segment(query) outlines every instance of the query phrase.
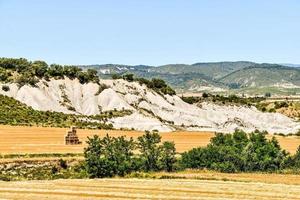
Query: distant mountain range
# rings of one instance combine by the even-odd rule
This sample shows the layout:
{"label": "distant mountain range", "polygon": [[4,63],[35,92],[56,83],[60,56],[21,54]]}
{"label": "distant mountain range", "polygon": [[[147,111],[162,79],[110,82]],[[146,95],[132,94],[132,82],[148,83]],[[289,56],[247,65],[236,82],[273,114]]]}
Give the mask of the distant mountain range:
{"label": "distant mountain range", "polygon": [[201,92],[205,91],[212,92],[225,93],[229,92],[236,93],[263,94],[269,92],[273,94],[300,94],[300,70],[299,65],[285,64],[270,64],[266,63],[260,64],[252,62],[242,61],[236,62],[224,62],[202,63],[197,63],[189,65],[185,64],[171,64],[159,66],[136,65],[135,66],[115,64],[95,65],[79,66],[83,68],[92,68],[97,70],[101,78],[106,78],[111,77],[112,74],[119,74],[132,73],[139,77],[150,78],[160,78],[166,81],[180,93],[191,92]]}
{"label": "distant mountain range", "polygon": [[281,65],[282,65],[290,67],[300,67],[300,64],[295,64],[285,63],[281,63]]}

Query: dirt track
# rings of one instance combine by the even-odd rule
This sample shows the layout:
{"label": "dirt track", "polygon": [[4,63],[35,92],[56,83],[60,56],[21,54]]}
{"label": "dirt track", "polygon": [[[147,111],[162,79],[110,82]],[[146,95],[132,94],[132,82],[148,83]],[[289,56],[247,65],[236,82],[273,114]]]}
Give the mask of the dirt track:
{"label": "dirt track", "polygon": [[242,199],[246,200],[250,199],[271,200],[289,199],[300,200],[300,185],[269,184],[254,182],[243,182],[195,180],[186,180],[174,179],[170,180],[136,179],[101,179],[99,180],[66,180],[44,181],[7,182],[0,182],[0,198],[7,199],[37,200],[50,199],[82,199],[124,199],[172,199],[176,200],[185,199],[201,199],[205,200],[230,199]]}
{"label": "dirt track", "polygon": [[[97,134],[103,136],[108,133],[112,136],[117,136],[124,135],[135,138],[143,134],[143,132],[134,131],[100,130],[78,130],[78,134],[83,144],[81,145],[70,146],[64,145],[64,136],[67,129],[63,128],[54,128],[32,127],[4,126],[0,125],[0,154],[34,153],[82,153],[87,137]],[[210,132],[173,132],[169,133],[161,133],[163,141],[167,140],[170,141],[174,141],[178,152],[182,152],[198,146],[204,146],[208,144],[210,139],[214,134]],[[294,153],[300,144],[300,137],[282,137],[278,136],[281,146],[292,153]]]}

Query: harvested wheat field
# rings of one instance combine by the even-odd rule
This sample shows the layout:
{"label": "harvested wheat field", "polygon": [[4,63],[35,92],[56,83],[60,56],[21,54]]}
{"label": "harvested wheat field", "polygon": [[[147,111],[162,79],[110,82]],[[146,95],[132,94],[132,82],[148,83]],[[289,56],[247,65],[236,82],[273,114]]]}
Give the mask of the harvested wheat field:
{"label": "harvested wheat field", "polygon": [[[77,132],[79,139],[84,143],[81,145],[64,145],[64,135],[68,129],[66,128],[33,127],[9,126],[5,126],[1,125],[0,128],[0,154],[33,153],[82,153],[87,137],[90,136],[97,135],[104,136],[108,134],[112,136],[118,136],[125,135],[129,137],[137,138],[139,136],[143,135],[143,132],[135,131],[106,130],[98,130],[78,129]],[[170,141],[174,141],[179,152],[185,151],[194,147],[199,146],[203,146],[207,144],[214,133],[208,132],[173,132],[171,133],[161,133],[163,141],[167,140]]]}
{"label": "harvested wheat field", "polygon": [[[33,127],[10,126],[0,125],[0,154],[36,153],[82,153],[87,137],[92,136],[96,134],[102,136],[106,134],[113,136],[119,136],[124,135],[135,138],[143,134],[143,132],[135,131],[107,130],[96,130],[78,129],[77,133],[83,144],[79,145],[64,145],[64,136],[68,128]],[[198,132],[176,131],[178,132],[161,133],[162,139],[164,141],[174,141],[178,152],[182,152],[198,146],[204,146],[208,144],[211,137],[215,134],[211,132]],[[286,149],[292,153],[294,153],[300,144],[300,137],[286,137],[276,136],[279,140],[283,148]]]}
{"label": "harvested wheat field", "polygon": [[154,177],[159,179],[162,178],[169,178],[186,179],[209,180],[229,181],[246,182],[257,182],[274,184],[278,184],[299,185],[300,187],[300,175],[298,174],[293,174],[285,173],[287,174],[273,173],[262,173],[264,172],[258,173],[224,173],[215,171],[207,170],[199,170],[187,169],[187,170],[175,172],[168,173],[166,172],[155,172],[151,174]]}
{"label": "harvested wheat field", "polygon": [[221,199],[260,199],[270,200],[291,199],[295,200],[300,199],[300,186],[296,185],[274,184],[270,184],[255,182],[237,182],[225,181],[203,180],[191,180],[171,179],[173,180],[163,179],[159,180],[155,179],[100,179],[96,180],[65,180],[43,181],[6,182],[0,182],[0,199],[13,199],[32,200],[36,199],[40,200],[47,199],[98,199],[168,199],[168,200],[193,199],[214,200]]}

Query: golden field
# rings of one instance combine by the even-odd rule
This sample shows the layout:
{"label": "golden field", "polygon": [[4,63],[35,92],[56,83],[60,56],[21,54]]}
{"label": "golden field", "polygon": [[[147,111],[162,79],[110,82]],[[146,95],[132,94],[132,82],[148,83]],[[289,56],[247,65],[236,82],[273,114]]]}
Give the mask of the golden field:
{"label": "golden field", "polygon": [[295,200],[300,199],[300,185],[276,184],[272,184],[260,182],[219,181],[213,180],[176,179],[98,179],[90,180],[84,179],[82,180],[71,179],[67,180],[41,181],[7,182],[0,182],[0,199],[13,199],[32,200],[57,199],[61,200],[66,199],[78,199],[82,200],[93,199],[120,199],[124,200],[131,199],[150,199],[181,200],[185,199],[204,200],[217,200],[234,199],[238,200],[242,199],[247,200],[253,199],[268,200],[273,200],[290,199]]}
{"label": "golden field", "polygon": [[[203,170],[187,170],[174,173],[157,172],[148,174],[154,179],[113,178],[111,179],[70,179],[31,181],[16,181],[6,182],[0,181],[0,199],[17,199],[32,200],[55,199],[59,200],[70,199],[78,199],[82,200],[89,199],[120,199],[124,200],[131,199],[171,199],[175,200],[192,199],[206,200],[245,199],[279,200],[286,199],[300,200],[300,175],[292,174],[243,173],[229,174]],[[135,138],[143,134],[143,132],[133,131],[105,130],[87,130],[79,129],[78,134],[83,145],[64,145],[64,136],[67,130],[66,128],[23,127],[15,126],[0,126],[0,154],[36,153],[82,153],[87,137],[92,136],[96,134],[102,136],[106,134],[113,136],[117,136],[124,135]],[[161,133],[162,140],[174,141],[178,152],[182,152],[198,146],[204,146],[208,144],[210,139],[215,134],[210,132],[179,132]],[[295,136],[289,137],[276,136],[282,147],[293,153],[295,152],[300,143],[300,138]],[[19,158],[23,161],[27,159],[34,160],[50,160],[58,158],[47,157],[49,158]],[[7,159],[0,159],[3,163]],[[10,162],[9,158],[6,162]]]}
{"label": "golden field", "polygon": [[[12,126],[0,125],[0,154],[36,153],[82,153],[85,145],[85,142],[88,136],[92,136],[96,134],[102,136],[108,134],[112,136],[119,136],[124,135],[135,138],[142,135],[144,132],[134,131],[108,130],[93,130],[79,129],[77,132],[80,139],[84,143],[81,145],[64,145],[64,136],[67,130],[66,128],[35,127],[30,127]],[[176,131],[177,132],[161,133],[162,139],[164,141],[174,141],[178,152],[182,152],[199,146],[206,146],[209,142],[210,138],[214,136],[214,133],[210,132],[198,132]],[[276,136],[278,139],[282,147],[292,153],[294,153],[300,144],[300,137],[293,136],[289,137]]]}

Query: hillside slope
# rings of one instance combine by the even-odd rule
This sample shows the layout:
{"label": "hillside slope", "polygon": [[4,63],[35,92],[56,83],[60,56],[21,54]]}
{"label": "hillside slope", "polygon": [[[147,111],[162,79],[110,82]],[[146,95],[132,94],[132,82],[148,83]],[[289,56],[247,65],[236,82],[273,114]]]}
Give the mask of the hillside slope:
{"label": "hillside slope", "polygon": [[[158,77],[164,80],[179,92],[199,92],[203,91],[214,92],[220,92],[229,91],[239,93],[239,92],[264,94],[266,92],[277,93],[296,93],[300,92],[300,68],[265,63],[261,64],[243,61],[239,61],[237,62],[226,62],[204,63],[196,63],[191,65],[183,64],[172,64],[154,67],[141,65],[137,66],[119,65],[104,65],[80,66],[84,68],[92,68],[98,71],[101,77],[106,78],[111,76],[111,74],[116,74],[132,73],[140,77],[144,77],[149,79]],[[267,88],[263,91],[261,87]]]}
{"label": "hillside slope", "polygon": [[248,87],[277,86],[296,87],[300,87],[300,70],[296,68],[287,67],[279,65],[262,64],[260,65],[256,65],[238,70],[223,77],[219,81],[225,84],[229,84],[234,83],[238,85],[238,87]]}
{"label": "hillside slope", "polygon": [[117,74],[132,73],[139,77],[142,77],[150,79],[153,78],[160,78],[164,80],[178,91],[182,92],[189,91],[210,91],[217,92],[224,91],[224,89],[228,89],[228,86],[215,80],[233,72],[240,69],[254,65],[255,63],[243,61],[238,62],[226,62],[204,63],[196,63],[191,65],[183,64],[172,64],[154,67],[153,66],[139,65],[134,66],[113,64],[80,66],[85,69],[93,69],[97,70],[100,77],[105,78],[110,78],[112,74]]}
{"label": "hillside slope", "polygon": [[107,120],[116,128],[133,128],[139,130],[151,130],[156,129],[160,131],[169,131],[177,129],[194,130],[203,130],[227,132],[231,132],[236,128],[240,128],[250,132],[255,129],[266,130],[271,133],[293,133],[298,131],[300,124],[295,122],[289,118],[277,113],[263,113],[252,107],[222,106],[213,105],[215,104],[202,103],[201,108],[184,102],[176,95],[171,96],[159,94],[143,85],[136,82],[128,82],[122,79],[114,80],[100,80],[99,84],[90,82],[82,84],[76,79],[70,79],[66,77],[62,79],[41,80],[34,86],[25,85],[20,87],[14,83],[0,84],[0,94],[6,95],[14,98],[37,110],[46,110],[69,113],[88,115],[96,115],[105,111],[116,110],[131,110],[130,114],[120,117],[114,117]]}

